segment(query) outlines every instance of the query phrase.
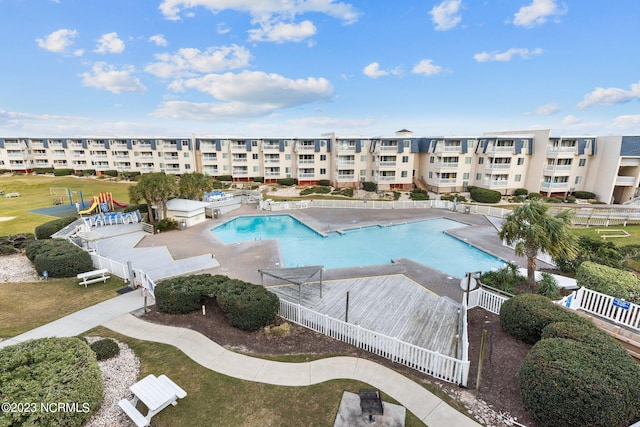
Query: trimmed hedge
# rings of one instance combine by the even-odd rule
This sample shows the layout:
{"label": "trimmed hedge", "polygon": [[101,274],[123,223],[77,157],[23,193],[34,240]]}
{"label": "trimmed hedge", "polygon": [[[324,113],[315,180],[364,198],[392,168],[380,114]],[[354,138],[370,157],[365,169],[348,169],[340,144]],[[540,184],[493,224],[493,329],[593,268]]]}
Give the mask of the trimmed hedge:
{"label": "trimmed hedge", "polygon": [[470,192],[471,199],[477,202],[482,203],[497,203],[501,201],[502,196],[500,192],[498,191],[476,187],[474,187]]}
{"label": "trimmed hedge", "polygon": [[331,187],[327,186],[310,186],[312,187],[307,187],[300,191],[301,196],[305,195],[314,194],[327,194],[331,193],[332,189]]}
{"label": "trimmed hedge", "polygon": [[534,192],[530,193],[527,195],[528,199],[533,201],[534,200],[541,200],[543,197],[540,193]]}
{"label": "trimmed hedge", "polygon": [[362,183],[363,187],[363,190],[369,192],[376,192],[378,187],[376,183],[374,182],[368,182],[368,181]]}
{"label": "trimmed hedge", "polygon": [[155,290],[155,299],[158,310],[165,313],[174,314],[185,314],[199,309],[211,298],[215,298],[216,302],[225,313],[231,325],[244,330],[253,331],[272,323],[279,309],[279,298],[264,287],[219,275],[200,274],[202,275],[183,276],[158,283]]}
{"label": "trimmed hedge", "polygon": [[554,303],[544,296],[535,294],[520,294],[504,302],[501,307],[500,314],[500,324],[504,331],[518,339],[530,344],[534,344],[541,339],[542,330],[548,325],[555,322],[565,321],[570,322],[577,322],[581,324],[588,324],[588,321]]}
{"label": "trimmed hedge", "polygon": [[529,191],[525,188],[519,188],[514,191],[514,196],[527,196],[529,193]]}
{"label": "trimmed hedge", "polygon": [[319,185],[322,186],[329,186],[331,185],[330,180],[326,179],[320,179],[318,182]]}
{"label": "trimmed hedge", "polygon": [[218,182],[219,181],[224,181],[228,182],[233,180],[232,176],[230,175],[221,175],[216,178]]}
{"label": "trimmed hedge", "polygon": [[580,286],[618,298],[624,299],[632,302],[636,304],[640,304],[640,280],[634,273],[613,268],[603,265],[588,261],[585,261],[580,264],[576,271],[576,283]]}
{"label": "trimmed hedge", "polygon": [[54,169],[53,172],[54,176],[65,176],[72,175],[74,171],[73,169],[62,168],[60,169]]}
{"label": "trimmed hedge", "polygon": [[577,191],[572,194],[578,199],[596,199],[596,194],[592,192],[584,191]]}
{"label": "trimmed hedge", "polygon": [[99,361],[106,360],[116,356],[120,353],[120,349],[117,343],[112,339],[108,338],[104,338],[96,341],[91,344],[90,343],[90,347],[96,355],[96,359]]}
{"label": "trimmed hedge", "polygon": [[52,167],[37,167],[32,169],[35,174],[53,174],[54,172],[54,168]]}
{"label": "trimmed hedge", "polygon": [[253,182],[262,183],[264,182],[264,177],[254,177],[253,180]]}
{"label": "trimmed hedge", "polygon": [[430,198],[428,191],[423,189],[417,188],[416,188],[411,191],[409,198],[412,200],[429,200]]}
{"label": "trimmed hedge", "polygon": [[[589,328],[561,322],[546,327],[544,336],[559,336],[555,338],[545,338],[538,342],[524,359],[518,374],[518,382],[525,408],[540,427],[570,426],[626,426],[638,416],[640,405],[640,365],[636,363],[620,344],[593,327]],[[547,327],[553,331],[546,331]]]}
{"label": "trimmed hedge", "polygon": [[53,220],[40,225],[35,228],[35,234],[36,238],[40,240],[45,239],[50,239],[51,235],[62,229],[73,222],[79,218],[75,217],[66,217]]}
{"label": "trimmed hedge", "polygon": [[278,179],[277,182],[279,185],[286,186],[291,186],[295,184],[295,179],[293,178],[280,178],[282,179]]}
{"label": "trimmed hedge", "polygon": [[86,252],[69,242],[61,239],[50,239],[46,240],[37,240],[28,243],[25,249],[26,256],[31,260],[35,268],[41,276],[44,271],[48,271],[48,277],[72,277],[77,275],[77,274],[93,270],[93,263],[90,255]]}
{"label": "trimmed hedge", "polygon": [[[0,411],[0,425],[15,426],[75,427],[84,425],[101,403],[103,392],[101,375],[95,355],[86,343],[74,337],[67,338],[48,338],[32,340],[4,348],[0,350],[0,398],[3,402],[34,403],[38,404],[37,411]],[[39,406],[41,402],[46,405],[57,405],[47,412]],[[58,401],[71,406],[65,410],[58,410]]]}
{"label": "trimmed hedge", "polygon": [[118,171],[116,170],[107,170],[103,171],[103,174],[112,177],[117,177],[118,175]]}

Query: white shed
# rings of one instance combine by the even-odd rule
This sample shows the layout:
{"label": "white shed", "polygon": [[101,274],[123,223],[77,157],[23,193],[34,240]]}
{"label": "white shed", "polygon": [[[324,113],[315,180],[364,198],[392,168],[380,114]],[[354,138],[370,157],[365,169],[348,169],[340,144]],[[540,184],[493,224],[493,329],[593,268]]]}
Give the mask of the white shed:
{"label": "white shed", "polygon": [[185,199],[179,199],[178,198],[167,201],[167,217],[171,218],[178,222],[179,228],[183,223],[186,228],[200,223],[206,221],[205,209],[209,204],[208,202],[204,202]]}

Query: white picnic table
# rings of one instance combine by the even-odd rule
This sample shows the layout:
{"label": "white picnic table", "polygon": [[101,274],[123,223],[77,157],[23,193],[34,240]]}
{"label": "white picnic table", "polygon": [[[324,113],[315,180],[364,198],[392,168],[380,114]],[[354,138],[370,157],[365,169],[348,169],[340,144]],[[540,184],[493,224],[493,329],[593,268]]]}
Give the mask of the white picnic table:
{"label": "white picnic table", "polygon": [[[177,405],[177,399],[185,397],[187,393],[164,374],[157,377],[154,375],[149,375],[132,385],[130,389],[134,396],[132,400],[122,399],[118,404],[136,424],[141,427],[150,425],[151,418],[170,405]],[[136,408],[137,401],[142,401],[148,410],[147,415],[143,416]]]}

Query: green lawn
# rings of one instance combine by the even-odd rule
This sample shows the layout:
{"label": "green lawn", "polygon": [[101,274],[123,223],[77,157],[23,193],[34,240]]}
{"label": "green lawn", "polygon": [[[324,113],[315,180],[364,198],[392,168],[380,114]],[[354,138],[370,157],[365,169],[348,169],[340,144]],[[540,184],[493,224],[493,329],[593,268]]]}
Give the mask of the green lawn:
{"label": "green lawn", "polygon": [[111,278],[105,283],[92,284],[87,287],[79,286],[77,278],[66,278],[62,279],[53,279],[31,283],[0,283],[0,337],[12,337],[113,297],[117,296],[115,291],[124,287],[124,282],[117,278]]}
{"label": "green lawn", "polygon": [[[153,426],[191,426],[198,427],[207,425],[228,426],[333,426],[343,391],[349,391],[357,393],[360,388],[372,388],[367,384],[351,380],[334,380],[307,387],[291,387],[277,386],[235,379],[212,371],[194,362],[173,346],[137,340],[117,334],[103,327],[98,327],[84,335],[95,335],[115,338],[128,344],[141,360],[141,377],[151,374],[165,374],[187,391],[187,397],[180,400],[177,406],[168,408],[153,418]],[[407,412],[406,427],[425,426],[413,413]],[[391,399],[383,393],[383,400],[398,403]]]}
{"label": "green lawn", "polygon": [[620,246],[635,244],[640,244],[640,225],[633,225],[629,226],[621,226],[599,227],[576,227],[571,230],[579,237],[585,236],[602,240],[602,234],[617,234],[612,232],[604,232],[598,233],[597,230],[624,230],[630,234],[630,237],[623,237],[609,238],[606,240]]}
{"label": "green lawn", "polygon": [[[63,188],[68,188],[74,191],[82,191],[85,203],[91,201],[92,197],[104,191],[111,192],[114,199],[122,203],[128,203],[128,187],[134,184],[127,182],[119,182],[90,178],[80,178],[71,176],[59,177],[40,175],[0,175],[0,189],[7,193],[19,192],[21,197],[11,198],[0,197],[0,227],[2,235],[10,235],[25,232],[33,233],[36,226],[51,220],[53,217],[28,212],[29,210],[52,207],[54,198],[49,191],[50,187]],[[69,203],[68,198],[65,203]]]}

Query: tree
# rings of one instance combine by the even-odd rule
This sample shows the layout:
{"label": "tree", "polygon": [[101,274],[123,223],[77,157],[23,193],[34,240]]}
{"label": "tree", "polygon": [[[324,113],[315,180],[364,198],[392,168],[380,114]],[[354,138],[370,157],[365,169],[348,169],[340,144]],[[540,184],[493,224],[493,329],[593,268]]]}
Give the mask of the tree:
{"label": "tree", "polygon": [[544,252],[555,258],[562,258],[569,259],[575,257],[577,253],[577,238],[570,230],[571,211],[566,210],[553,217],[548,211],[549,206],[541,201],[531,201],[513,209],[512,213],[505,217],[499,235],[509,245],[515,244],[515,253],[519,256],[527,256],[527,283],[533,289],[535,285],[536,258],[539,252]]}
{"label": "tree", "polygon": [[166,203],[170,198],[175,197],[178,193],[178,185],[176,176],[163,173],[150,173],[142,175],[137,184],[129,188],[129,197],[132,203],[138,203],[143,199],[147,204],[150,222],[155,223],[152,211],[152,205],[155,204],[160,211],[161,208],[162,216],[160,219],[166,218],[167,214],[167,207]]}
{"label": "tree", "polygon": [[201,173],[196,172],[192,173],[187,173],[182,175],[179,182],[179,189],[181,197],[193,200],[203,196],[204,192],[209,192],[213,190],[213,182],[211,178]]}

